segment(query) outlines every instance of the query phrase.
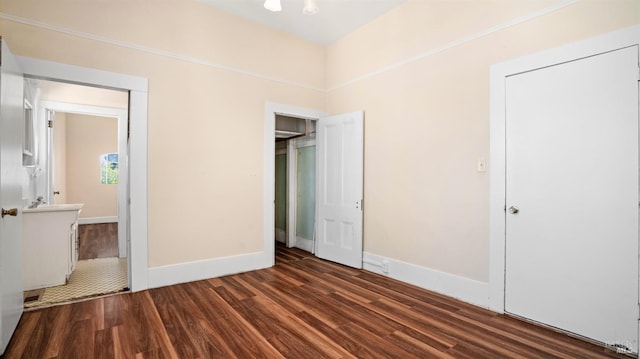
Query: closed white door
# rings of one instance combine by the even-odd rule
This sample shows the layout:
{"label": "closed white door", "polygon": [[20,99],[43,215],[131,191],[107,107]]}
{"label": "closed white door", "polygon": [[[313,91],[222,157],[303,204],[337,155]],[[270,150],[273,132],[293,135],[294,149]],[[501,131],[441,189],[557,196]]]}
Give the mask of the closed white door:
{"label": "closed white door", "polygon": [[638,180],[638,47],[631,47],[552,66],[506,78],[506,251],[505,308],[507,312],[609,344],[637,352],[638,322],[638,222],[639,215]]}
{"label": "closed white door", "polygon": [[24,124],[23,78],[18,65],[15,59],[10,52],[4,40],[0,38],[1,45],[0,64],[0,202],[3,212],[13,210],[14,213],[3,215],[0,221],[0,355],[4,352],[21,316],[23,309],[22,251],[22,185],[21,180],[25,171],[22,167],[22,132]]}
{"label": "closed white door", "polygon": [[316,224],[317,228],[316,253],[318,257],[353,267],[362,268],[362,261],[363,239],[362,235],[363,219],[362,205],[363,187],[363,112],[354,112],[320,119],[317,124],[317,140],[316,144],[317,152],[317,193],[316,197],[317,207]]}

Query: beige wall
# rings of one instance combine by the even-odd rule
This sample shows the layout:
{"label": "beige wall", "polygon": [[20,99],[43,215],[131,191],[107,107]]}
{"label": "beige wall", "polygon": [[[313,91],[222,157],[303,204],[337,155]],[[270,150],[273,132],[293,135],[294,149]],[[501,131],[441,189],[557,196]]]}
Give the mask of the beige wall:
{"label": "beige wall", "polygon": [[66,113],[66,175],[66,203],[84,203],[80,218],[103,217],[118,217],[118,186],[114,184],[101,184],[100,171],[100,156],[104,154],[118,152],[118,118],[113,118]]}
{"label": "beige wall", "polygon": [[[488,283],[489,261],[488,217],[489,173],[476,172],[477,159],[489,159],[489,72],[491,64],[640,23],[639,0],[583,1],[483,36],[477,36],[495,27],[537,12],[559,1],[410,1],[330,46],[327,51],[328,112],[332,114],[364,109],[365,113],[365,251]],[[394,67],[373,76],[365,75],[388,66]],[[413,57],[422,57],[398,66],[392,66]]]}
{"label": "beige wall", "polygon": [[[0,0],[0,12],[57,27],[58,31],[5,19],[0,20],[0,32],[15,54],[149,78],[148,106],[148,225],[149,267],[263,251],[263,129],[265,100],[316,109],[324,109],[325,94],[313,88],[325,88],[325,48],[233,16],[194,0],[170,0],[150,3],[144,0],[118,1],[88,0],[84,1]],[[74,32],[90,34],[110,41],[98,41]],[[114,45],[111,41],[125,42],[126,46]]]}

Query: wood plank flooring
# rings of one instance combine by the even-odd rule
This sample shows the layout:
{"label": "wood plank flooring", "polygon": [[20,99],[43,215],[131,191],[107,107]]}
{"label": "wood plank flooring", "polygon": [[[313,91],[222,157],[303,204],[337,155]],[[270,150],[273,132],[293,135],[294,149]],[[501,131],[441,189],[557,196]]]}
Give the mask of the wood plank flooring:
{"label": "wood plank flooring", "polygon": [[3,359],[26,358],[350,358],[627,358],[606,349],[556,332],[495,313],[385,277],[320,260],[298,250],[279,247],[274,268],[138,292],[118,295],[25,313]]}
{"label": "wood plank flooring", "polygon": [[113,257],[117,257],[119,255],[118,250],[118,223],[101,223],[99,224],[87,224],[79,225],[78,229],[79,243],[79,251],[78,255],[80,260],[89,259]]}

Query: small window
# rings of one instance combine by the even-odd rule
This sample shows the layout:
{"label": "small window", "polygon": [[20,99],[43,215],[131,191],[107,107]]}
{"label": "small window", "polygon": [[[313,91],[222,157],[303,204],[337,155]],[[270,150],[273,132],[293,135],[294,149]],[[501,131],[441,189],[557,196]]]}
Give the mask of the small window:
{"label": "small window", "polygon": [[118,184],[118,153],[108,153],[100,156],[101,180],[101,184]]}

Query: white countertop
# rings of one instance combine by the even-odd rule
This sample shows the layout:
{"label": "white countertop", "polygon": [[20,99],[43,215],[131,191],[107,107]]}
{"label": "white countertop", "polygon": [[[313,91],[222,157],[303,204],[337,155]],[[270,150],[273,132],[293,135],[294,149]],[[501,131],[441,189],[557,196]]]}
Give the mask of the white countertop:
{"label": "white countertop", "polygon": [[26,207],[23,209],[23,213],[49,212],[58,211],[77,211],[82,209],[83,205],[82,203],[78,204],[58,204],[48,205],[50,204],[40,205],[35,208],[30,208]]}

